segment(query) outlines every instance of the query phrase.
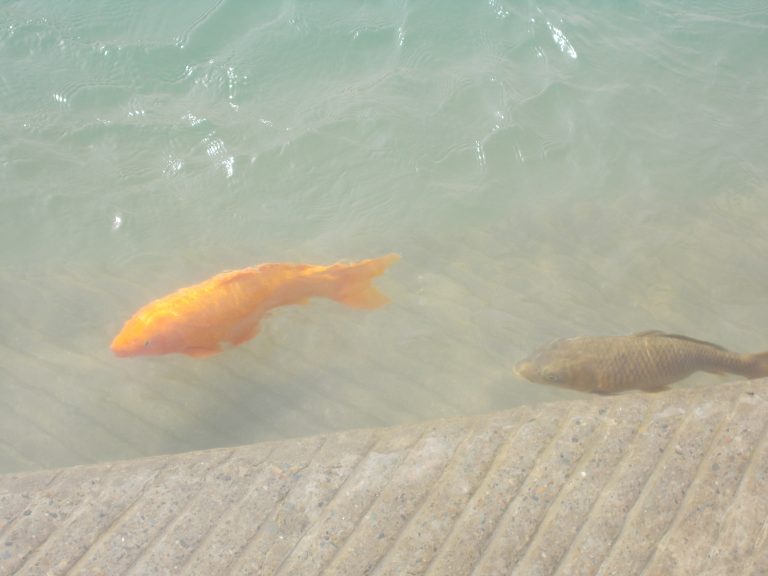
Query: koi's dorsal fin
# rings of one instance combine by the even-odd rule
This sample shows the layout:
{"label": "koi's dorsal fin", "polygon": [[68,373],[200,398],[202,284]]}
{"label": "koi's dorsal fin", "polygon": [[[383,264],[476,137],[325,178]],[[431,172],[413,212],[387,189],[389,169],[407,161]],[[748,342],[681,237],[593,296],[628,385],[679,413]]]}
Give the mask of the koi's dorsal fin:
{"label": "koi's dorsal fin", "polygon": [[640,332],[631,335],[635,337],[660,337],[681,340],[714,348],[718,350],[729,352],[726,348],[711,342],[701,340],[690,337],[684,335],[667,333],[659,330],[650,330],[646,331]]}
{"label": "koi's dorsal fin", "polygon": [[224,285],[251,277],[259,272],[257,268],[246,268],[242,269],[221,272],[211,279],[212,282],[219,286]]}
{"label": "koi's dorsal fin", "polygon": [[262,272],[271,272],[281,270],[292,270],[302,272],[311,269],[325,268],[325,266],[314,265],[310,264],[290,263],[263,263],[253,267],[244,269],[246,270]]}
{"label": "koi's dorsal fin", "polygon": [[328,268],[328,266],[296,263],[263,263],[253,266],[240,269],[224,271],[216,276],[220,278],[224,281],[237,279],[244,276],[251,276],[257,274],[261,274],[281,272],[305,273],[309,271],[318,271]]}

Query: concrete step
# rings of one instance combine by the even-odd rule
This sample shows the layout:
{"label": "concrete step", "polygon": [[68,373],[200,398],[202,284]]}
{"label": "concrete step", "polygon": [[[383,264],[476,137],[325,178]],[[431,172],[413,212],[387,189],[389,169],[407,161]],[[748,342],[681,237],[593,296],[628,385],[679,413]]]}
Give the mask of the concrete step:
{"label": "concrete step", "polygon": [[446,420],[389,429],[362,430],[255,445],[47,471],[0,476],[0,574],[99,574],[420,575],[633,575],[768,575],[768,389],[765,382],[756,381],[648,395],[641,393],[519,408],[486,416]]}

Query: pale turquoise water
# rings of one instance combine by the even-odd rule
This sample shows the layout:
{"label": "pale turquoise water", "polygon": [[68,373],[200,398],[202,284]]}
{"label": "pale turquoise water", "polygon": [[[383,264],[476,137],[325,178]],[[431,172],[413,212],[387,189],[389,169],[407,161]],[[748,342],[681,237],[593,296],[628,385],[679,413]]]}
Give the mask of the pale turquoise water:
{"label": "pale turquoise water", "polygon": [[[659,329],[689,334],[741,350],[768,350],[768,5],[764,1],[506,2],[175,1],[145,2],[21,1],[0,4],[0,472],[224,445],[492,410],[577,395],[517,380],[510,368],[533,348],[555,337]],[[112,357],[107,345],[126,317],[149,300],[222,271],[266,261],[326,262],[375,256],[393,251],[404,256],[378,283],[394,303],[373,313],[350,310],[326,301],[276,311],[254,341],[210,359]],[[690,385],[718,382],[715,377],[698,377]]]}

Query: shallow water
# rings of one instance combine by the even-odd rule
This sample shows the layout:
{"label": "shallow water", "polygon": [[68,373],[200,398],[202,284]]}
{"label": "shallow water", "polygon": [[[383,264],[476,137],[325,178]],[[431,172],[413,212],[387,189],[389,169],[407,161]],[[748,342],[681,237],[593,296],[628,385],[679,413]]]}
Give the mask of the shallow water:
{"label": "shallow water", "polygon": [[[768,7],[762,2],[502,2],[420,2],[196,1],[150,3],[29,1],[0,4],[0,303],[0,472],[227,445],[478,412],[578,395],[517,380],[510,368],[531,350],[552,338],[582,334],[620,334],[652,328],[684,333],[743,351],[768,350],[768,97]],[[332,262],[377,256],[394,250],[404,257],[376,282],[393,303],[377,311],[350,310],[328,300],[274,311],[255,340],[214,357],[113,358],[107,344],[135,309],[157,297],[225,270],[270,261]],[[699,375],[683,385],[702,385],[723,380]]]}

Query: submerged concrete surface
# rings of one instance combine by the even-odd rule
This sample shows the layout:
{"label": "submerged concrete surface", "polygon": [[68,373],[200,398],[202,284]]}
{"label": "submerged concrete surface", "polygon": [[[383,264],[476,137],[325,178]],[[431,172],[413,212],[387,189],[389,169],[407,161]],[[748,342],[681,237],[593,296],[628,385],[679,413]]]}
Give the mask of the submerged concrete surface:
{"label": "submerged concrete surface", "polygon": [[768,389],[765,382],[750,382],[648,395],[638,394],[521,408],[481,417],[447,420],[400,428],[357,431],[242,447],[33,473],[0,476],[0,574],[191,574],[484,575],[489,574],[632,575],[768,575]]}

